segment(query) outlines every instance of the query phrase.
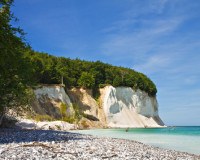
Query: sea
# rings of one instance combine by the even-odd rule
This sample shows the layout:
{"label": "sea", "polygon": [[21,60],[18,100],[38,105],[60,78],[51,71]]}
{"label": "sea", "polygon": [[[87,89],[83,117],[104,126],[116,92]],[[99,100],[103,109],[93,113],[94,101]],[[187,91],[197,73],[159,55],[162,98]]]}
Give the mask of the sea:
{"label": "sea", "polygon": [[119,138],[133,140],[137,141],[157,147],[173,150],[191,153],[193,154],[200,155],[200,126],[175,126],[177,127],[172,126],[174,127],[156,128],[131,128],[121,129],[123,128],[115,129],[99,129],[81,130],[72,131],[74,132],[84,134],[88,134],[102,137],[106,137]]}

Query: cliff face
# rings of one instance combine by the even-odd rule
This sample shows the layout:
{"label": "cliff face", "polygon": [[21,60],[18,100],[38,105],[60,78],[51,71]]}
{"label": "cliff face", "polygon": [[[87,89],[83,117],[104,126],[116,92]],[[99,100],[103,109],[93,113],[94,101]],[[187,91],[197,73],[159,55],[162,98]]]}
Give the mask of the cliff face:
{"label": "cliff face", "polygon": [[69,106],[73,105],[72,104],[70,100],[63,87],[57,86],[44,86],[40,88],[39,88],[34,91],[37,98],[38,99],[40,99],[45,96],[51,99],[51,100],[58,101],[62,102],[68,105]]}
{"label": "cliff face", "polygon": [[128,87],[119,87],[115,88],[111,86],[108,86],[101,90],[102,95],[103,108],[106,116],[106,120],[108,124],[109,127],[158,127],[165,124],[163,124],[163,123],[159,117],[158,112],[158,105],[157,101],[155,97],[149,97],[148,94],[139,90],[135,91],[132,89]]}
{"label": "cliff face", "polygon": [[87,89],[79,88],[74,88],[70,90],[69,89],[68,94],[69,96],[74,105],[78,106],[81,112],[85,114],[87,118],[83,120],[91,127],[98,128],[108,127],[107,126],[106,120],[105,116],[104,111],[100,104],[100,102],[94,99],[92,95],[92,91]]}
{"label": "cliff face", "polygon": [[62,102],[68,106],[70,106],[66,112],[70,115],[74,113],[73,109],[72,104],[78,106],[81,113],[84,113],[85,117],[81,119],[81,121],[84,119],[89,127],[159,127],[164,125],[158,114],[158,105],[157,101],[155,97],[149,97],[147,93],[139,90],[135,91],[129,87],[119,87],[115,88],[111,86],[108,86],[100,90],[100,98],[96,101],[92,96],[92,92],[89,90],[73,88],[73,89],[67,91],[67,95],[63,88],[59,86],[46,86],[36,89],[35,92],[37,99],[37,104],[34,110],[40,114],[47,114],[56,118],[60,118],[59,107]]}
{"label": "cliff face", "polygon": [[60,110],[61,105],[64,104],[67,106],[66,115],[73,115],[74,113],[74,112],[70,98],[68,96],[65,91],[63,87],[57,85],[53,86],[42,86],[41,88],[37,88],[34,92],[36,96],[36,100],[34,102],[32,106],[33,111],[37,114],[44,115],[48,115],[56,119],[61,119],[61,115]]}

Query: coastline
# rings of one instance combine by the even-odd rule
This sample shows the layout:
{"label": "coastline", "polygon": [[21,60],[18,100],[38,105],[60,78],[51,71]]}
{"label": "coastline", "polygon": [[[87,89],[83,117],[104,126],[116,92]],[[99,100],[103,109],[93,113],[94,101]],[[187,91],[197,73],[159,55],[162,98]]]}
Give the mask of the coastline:
{"label": "coastline", "polygon": [[30,130],[8,129],[0,129],[0,159],[64,159],[147,159],[187,159],[195,160],[200,159],[200,155],[189,154],[189,153],[170,150],[150,146],[137,141],[121,139],[100,137],[69,132],[48,130]]}
{"label": "coastline", "polygon": [[186,127],[177,127],[173,128],[167,127],[169,128],[132,128],[124,129],[120,128],[110,129],[95,129],[71,131],[75,133],[94,135],[92,136],[106,137],[124,139],[132,140],[144,143],[145,144],[151,145],[155,147],[158,147],[166,149],[179,151],[181,152],[185,152],[193,154],[200,155],[199,144],[200,146],[200,139],[199,132],[200,127],[194,128],[195,127],[190,128]]}

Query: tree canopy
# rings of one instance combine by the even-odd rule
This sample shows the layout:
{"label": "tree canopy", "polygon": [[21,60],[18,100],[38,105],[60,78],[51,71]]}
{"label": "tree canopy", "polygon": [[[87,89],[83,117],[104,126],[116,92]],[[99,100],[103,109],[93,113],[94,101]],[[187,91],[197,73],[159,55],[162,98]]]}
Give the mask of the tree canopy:
{"label": "tree canopy", "polygon": [[57,57],[50,55],[46,53],[41,53],[30,50],[28,54],[31,62],[34,67],[35,73],[35,79],[36,83],[55,84],[53,83],[61,84],[61,76],[63,77],[65,86],[68,88],[75,87],[79,87],[90,88],[92,89],[101,87],[107,85],[112,85],[116,87],[121,86],[126,86],[131,87],[135,89],[140,89],[146,92],[151,96],[156,96],[157,90],[155,84],[145,75],[128,68],[114,66],[99,61],[93,62],[77,59],[73,60],[73,59],[61,57]]}
{"label": "tree canopy", "polygon": [[[11,20],[15,20],[15,18],[11,12],[10,11],[10,5],[11,7],[13,1],[11,0],[1,0],[0,3],[0,115],[4,113],[6,107],[14,106],[19,105],[19,102],[22,102],[22,98],[25,93],[26,89],[26,86],[30,84],[29,80],[33,78],[29,77],[33,74],[27,74],[32,72],[29,70],[31,69],[30,65],[29,60],[26,56],[25,58],[25,52],[28,48],[26,44],[24,43],[23,38],[23,31],[18,27],[13,27],[10,23]],[[1,115],[0,117],[0,121],[1,119]]]}

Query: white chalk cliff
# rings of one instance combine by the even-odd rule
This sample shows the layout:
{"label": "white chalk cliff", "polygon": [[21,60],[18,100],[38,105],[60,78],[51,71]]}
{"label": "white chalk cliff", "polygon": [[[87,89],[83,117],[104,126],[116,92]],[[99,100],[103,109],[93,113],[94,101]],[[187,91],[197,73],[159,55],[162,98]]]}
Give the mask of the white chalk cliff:
{"label": "white chalk cliff", "polygon": [[[62,86],[44,86],[39,88],[34,91],[40,107],[44,109],[43,113],[42,113],[37,104],[36,111],[40,110],[39,114],[47,114],[56,118],[55,111],[59,112],[59,109],[55,110],[49,110],[48,111],[49,107],[59,108],[59,104],[62,103],[66,104],[68,106],[72,106],[72,102],[78,106],[83,112],[97,118],[95,120],[90,119],[91,123],[93,121],[93,127],[103,127],[121,127],[125,128],[130,127],[160,127],[164,125],[158,114],[158,105],[156,97],[151,97],[146,93],[140,90],[136,90],[136,91],[129,87],[117,87],[107,86],[101,89],[100,90],[100,98],[98,102],[93,98],[91,92],[88,90],[80,89],[76,89],[68,90],[68,96]],[[73,107],[67,107],[72,109],[65,112],[73,113]],[[57,113],[57,118],[59,118],[59,113]]]}
{"label": "white chalk cliff", "polygon": [[37,98],[38,99],[42,97],[42,96],[46,96],[51,99],[54,100],[59,100],[64,103],[68,105],[69,106],[73,105],[72,104],[70,100],[63,87],[59,86],[44,86],[40,88],[39,88],[34,91]]}
{"label": "white chalk cliff", "polygon": [[67,106],[66,115],[73,115],[74,113],[73,107],[70,99],[66,93],[63,87],[58,85],[50,85],[46,86],[47,85],[43,86],[34,90],[35,96],[36,96],[36,100],[33,105],[32,107],[35,112],[36,113],[42,115],[48,115],[56,119],[60,119],[61,117],[60,109],[61,105],[61,104],[65,104]]}
{"label": "white chalk cliff", "polygon": [[108,86],[101,90],[102,96],[102,103],[105,114],[108,127],[159,127],[164,125],[160,118],[159,119],[158,110],[158,104],[156,98],[157,97],[149,97],[148,94],[140,90],[134,91],[132,88],[128,87],[119,87],[115,88],[111,86]]}

